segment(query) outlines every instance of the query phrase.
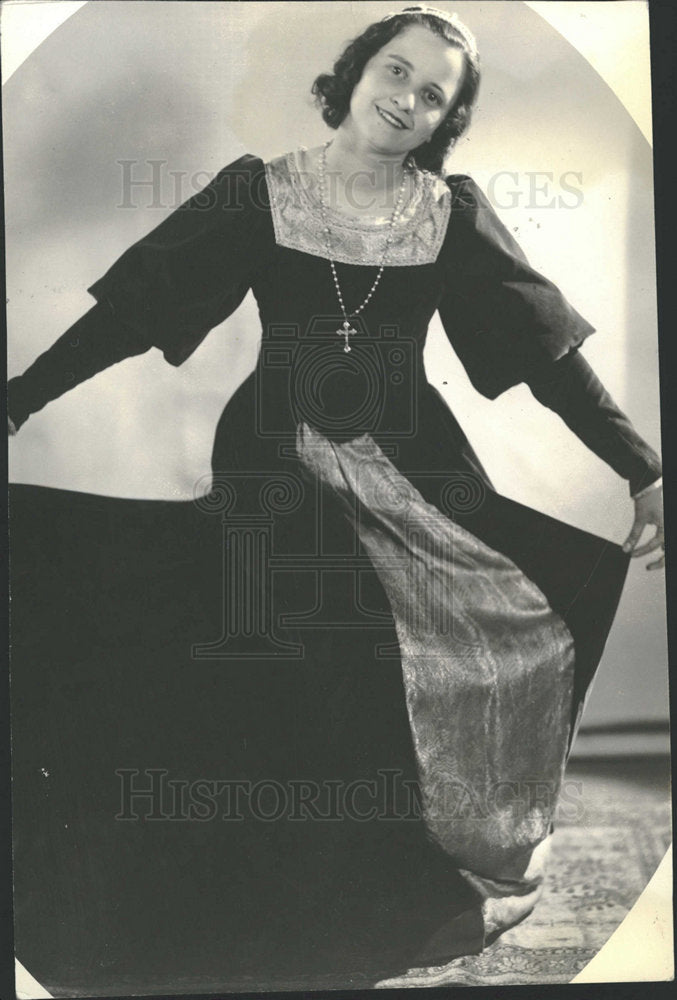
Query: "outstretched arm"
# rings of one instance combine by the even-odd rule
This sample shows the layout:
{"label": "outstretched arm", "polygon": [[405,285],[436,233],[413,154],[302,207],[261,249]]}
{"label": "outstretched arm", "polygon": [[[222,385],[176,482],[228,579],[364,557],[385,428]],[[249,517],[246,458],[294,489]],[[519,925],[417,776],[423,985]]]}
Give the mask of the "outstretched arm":
{"label": "outstretched arm", "polygon": [[213,329],[240,305],[267,250],[275,246],[270,213],[266,211],[264,162],[247,154],[226,167],[203,189],[161,221],[157,227],[124,252],[108,271],[88,289],[98,302],[23,373],[7,385],[10,432],[17,430],[28,416],[85,379],[123,359],[157,346],[170,364],[181,365]]}
{"label": "outstretched arm", "polygon": [[[631,495],[635,503],[634,523],[623,548],[635,557],[663,548],[664,540],[660,458],[637,432],[630,421],[613,400],[591,367],[577,349],[557,361],[545,366],[527,382],[535,398],[558,414],[583,443],[628,481]],[[643,545],[637,545],[646,525],[656,526],[655,535]],[[648,569],[659,568],[665,564],[662,554],[658,560],[649,564]]]}
{"label": "outstretched arm", "polygon": [[[635,522],[625,544],[635,557],[663,546],[662,496],[659,486],[642,495],[643,489],[657,482],[661,475],[661,461],[620,410],[577,349],[595,329],[566,300],[554,284],[530,266],[526,256],[477,184],[467,175],[452,175],[446,179],[452,195],[452,212],[441,259],[446,268],[447,288],[438,308],[448,338],[477,390],[492,400],[510,387],[526,382],[537,400],[559,414],[572,431],[595,453],[627,480],[635,505]],[[656,525],[656,535],[646,545],[636,546],[646,524]],[[656,568],[664,563],[661,558],[648,568]]]}
{"label": "outstretched arm", "polygon": [[108,303],[102,302],[94,306],[77,321],[21,375],[10,380],[7,389],[7,403],[10,434],[15,434],[29,416],[43,408],[47,403],[108,367],[126,358],[143,353],[151,347],[138,331],[115,321]]}

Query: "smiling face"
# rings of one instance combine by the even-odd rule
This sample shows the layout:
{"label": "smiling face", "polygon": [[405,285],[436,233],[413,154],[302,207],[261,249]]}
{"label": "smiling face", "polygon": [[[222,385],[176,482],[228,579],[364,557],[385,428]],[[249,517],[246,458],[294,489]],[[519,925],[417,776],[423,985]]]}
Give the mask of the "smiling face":
{"label": "smiling face", "polygon": [[343,124],[372,148],[389,154],[400,153],[405,154],[429,140],[453,105],[462,83],[465,69],[465,55],[461,50],[423,26],[413,24],[398,34],[368,61],[351,97],[350,110]]}

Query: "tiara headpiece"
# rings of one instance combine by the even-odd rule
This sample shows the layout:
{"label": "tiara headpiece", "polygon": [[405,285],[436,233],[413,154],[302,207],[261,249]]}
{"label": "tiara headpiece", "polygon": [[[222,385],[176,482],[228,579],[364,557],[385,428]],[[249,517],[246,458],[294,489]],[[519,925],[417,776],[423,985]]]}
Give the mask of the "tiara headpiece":
{"label": "tiara headpiece", "polygon": [[394,11],[385,15],[381,20],[386,21],[390,19],[408,14],[424,14],[444,21],[451,25],[465,43],[469,51],[473,58],[478,57],[478,50],[476,40],[474,36],[458,17],[456,13],[450,13],[430,6],[422,5],[415,5],[399,11]]}

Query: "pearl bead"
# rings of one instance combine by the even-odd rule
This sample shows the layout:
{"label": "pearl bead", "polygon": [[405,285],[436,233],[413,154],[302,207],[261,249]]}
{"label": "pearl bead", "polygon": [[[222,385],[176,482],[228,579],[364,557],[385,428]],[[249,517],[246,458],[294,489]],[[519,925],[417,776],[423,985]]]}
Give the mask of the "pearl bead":
{"label": "pearl bead", "polygon": [[[358,316],[371,299],[380,281],[385,268],[386,257],[392,241],[394,227],[400,216],[404,197],[407,171],[411,166],[407,160],[403,174],[396,204],[391,218],[381,263],[376,277],[365,299],[351,315]],[[318,173],[319,173],[319,186],[320,212],[324,226],[324,233],[326,238],[331,231],[327,224],[325,194],[326,151],[332,140],[325,141],[320,158]],[[344,326],[348,325],[348,316],[339,283],[334,260],[331,255],[328,239],[325,238],[325,248],[330,265],[339,303],[344,316]],[[346,345],[344,350],[349,351],[350,347]]]}

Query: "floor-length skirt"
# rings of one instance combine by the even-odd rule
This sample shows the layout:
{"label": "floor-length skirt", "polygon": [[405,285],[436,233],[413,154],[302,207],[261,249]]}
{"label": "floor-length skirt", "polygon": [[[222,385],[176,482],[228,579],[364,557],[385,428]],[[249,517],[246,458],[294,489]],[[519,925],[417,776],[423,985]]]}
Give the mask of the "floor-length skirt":
{"label": "floor-length skirt", "polygon": [[[529,914],[542,888],[557,798],[571,743],[617,606],[629,561],[619,547],[505,499],[489,489],[468,493],[467,482],[406,478],[369,436],[338,444],[301,423],[287,474],[247,483],[235,471],[194,502],[129,500],[22,485],[11,486],[11,666],[16,954],[26,968],[55,996],[370,985],[386,975],[480,951],[497,933]],[[306,545],[312,518],[322,519],[321,544]],[[249,490],[260,506],[237,502]]]}

